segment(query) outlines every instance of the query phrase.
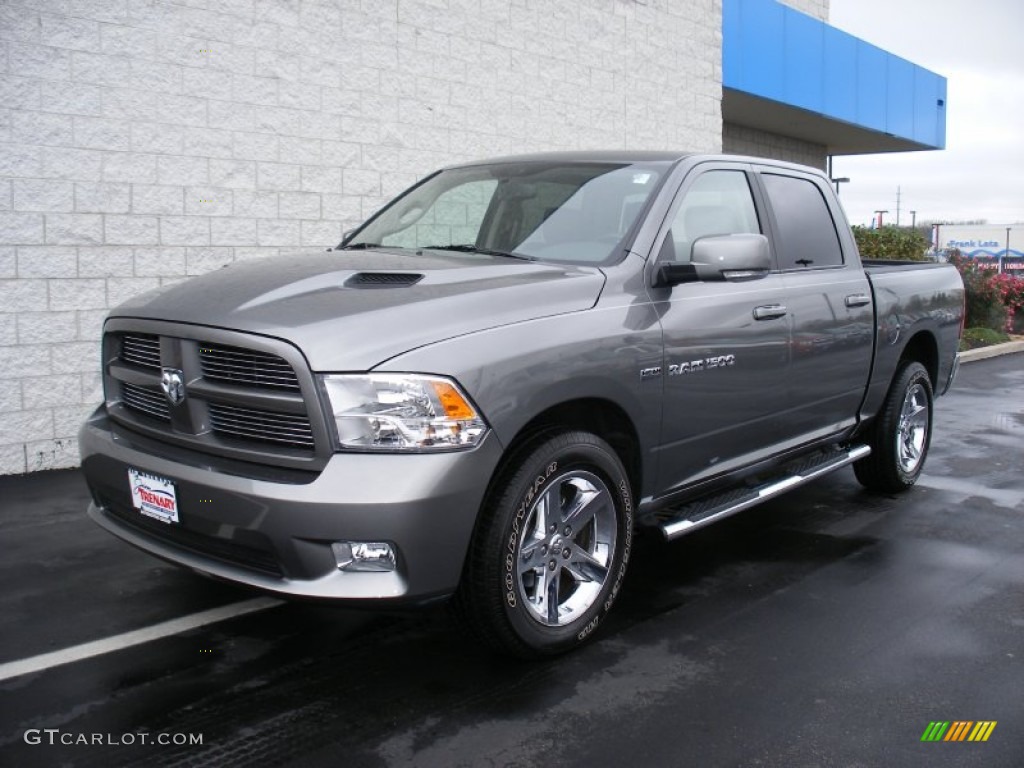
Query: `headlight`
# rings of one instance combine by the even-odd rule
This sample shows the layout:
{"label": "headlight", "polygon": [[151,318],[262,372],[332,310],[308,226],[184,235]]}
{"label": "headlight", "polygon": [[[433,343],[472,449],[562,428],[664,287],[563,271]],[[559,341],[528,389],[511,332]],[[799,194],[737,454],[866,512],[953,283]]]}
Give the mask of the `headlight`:
{"label": "headlight", "polygon": [[322,381],[329,401],[340,448],[389,451],[421,451],[469,448],[479,443],[487,428],[486,423],[455,382],[444,377],[406,374],[369,374],[365,375],[324,375]]}

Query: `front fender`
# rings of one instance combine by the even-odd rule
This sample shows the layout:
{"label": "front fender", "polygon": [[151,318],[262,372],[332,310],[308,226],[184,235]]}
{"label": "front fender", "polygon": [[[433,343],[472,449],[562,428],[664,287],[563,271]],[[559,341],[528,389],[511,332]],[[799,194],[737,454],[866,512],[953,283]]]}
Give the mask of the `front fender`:
{"label": "front fender", "polygon": [[640,369],[662,365],[661,331],[657,322],[636,323],[637,306],[597,308],[490,329],[425,346],[393,358],[373,370],[393,372],[422,372],[454,376],[476,403],[501,442],[507,446],[533,418],[554,406],[583,399],[609,400],[623,410],[635,426],[643,456],[652,449],[660,433],[662,377],[641,380]]}

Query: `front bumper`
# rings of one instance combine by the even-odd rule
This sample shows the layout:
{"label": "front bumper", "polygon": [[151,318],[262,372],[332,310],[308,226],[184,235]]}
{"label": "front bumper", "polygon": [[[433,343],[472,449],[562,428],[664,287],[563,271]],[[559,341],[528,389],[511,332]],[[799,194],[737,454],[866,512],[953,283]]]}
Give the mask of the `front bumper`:
{"label": "front bumper", "polygon": [[[151,442],[112,423],[101,406],[82,427],[79,437],[83,472],[93,497],[88,515],[111,533],[158,557],[212,576],[287,596],[413,604],[449,594],[456,589],[484,492],[503,450],[492,433],[471,451],[429,454],[345,453],[332,456],[323,471],[298,479],[284,475],[278,480],[225,472],[215,458],[196,453],[183,460],[180,454],[155,450]],[[128,467],[174,481],[181,522],[170,524],[145,518],[133,508],[128,479]],[[397,570],[383,573],[339,571],[330,544],[336,541],[379,541],[391,543],[397,553]]]}

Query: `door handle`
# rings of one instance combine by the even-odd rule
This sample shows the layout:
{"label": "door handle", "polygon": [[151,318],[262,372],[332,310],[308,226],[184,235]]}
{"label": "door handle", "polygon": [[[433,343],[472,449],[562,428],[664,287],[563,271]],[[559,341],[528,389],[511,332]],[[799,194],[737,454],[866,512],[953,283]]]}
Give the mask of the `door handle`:
{"label": "door handle", "polygon": [[844,302],[847,307],[851,308],[863,306],[871,303],[871,296],[864,294],[853,294],[845,297]]}
{"label": "door handle", "polygon": [[766,320],[779,318],[784,316],[788,313],[786,306],[778,304],[756,306],[753,311],[754,320]]}

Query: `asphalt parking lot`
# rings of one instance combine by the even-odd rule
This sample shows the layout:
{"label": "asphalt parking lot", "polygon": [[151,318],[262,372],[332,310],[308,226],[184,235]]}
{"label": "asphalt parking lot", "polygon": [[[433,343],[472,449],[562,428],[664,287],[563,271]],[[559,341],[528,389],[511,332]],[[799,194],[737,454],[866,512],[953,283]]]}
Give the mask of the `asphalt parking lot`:
{"label": "asphalt parking lot", "polygon": [[[1024,760],[1024,354],[964,365],[955,390],[937,403],[935,436],[925,475],[913,492],[898,498],[863,493],[848,469],[674,544],[641,539],[616,614],[596,643],[569,657],[533,664],[500,660],[472,644],[440,608],[404,616],[357,613],[302,604],[284,604],[0,681],[0,765],[73,765],[534,766],[1022,766]],[[96,641],[259,597],[179,570],[121,544],[87,520],[85,484],[74,470],[0,479],[0,584],[0,665]],[[987,743],[920,741],[932,721],[996,721]],[[142,735],[201,735],[202,744],[141,744]]]}

